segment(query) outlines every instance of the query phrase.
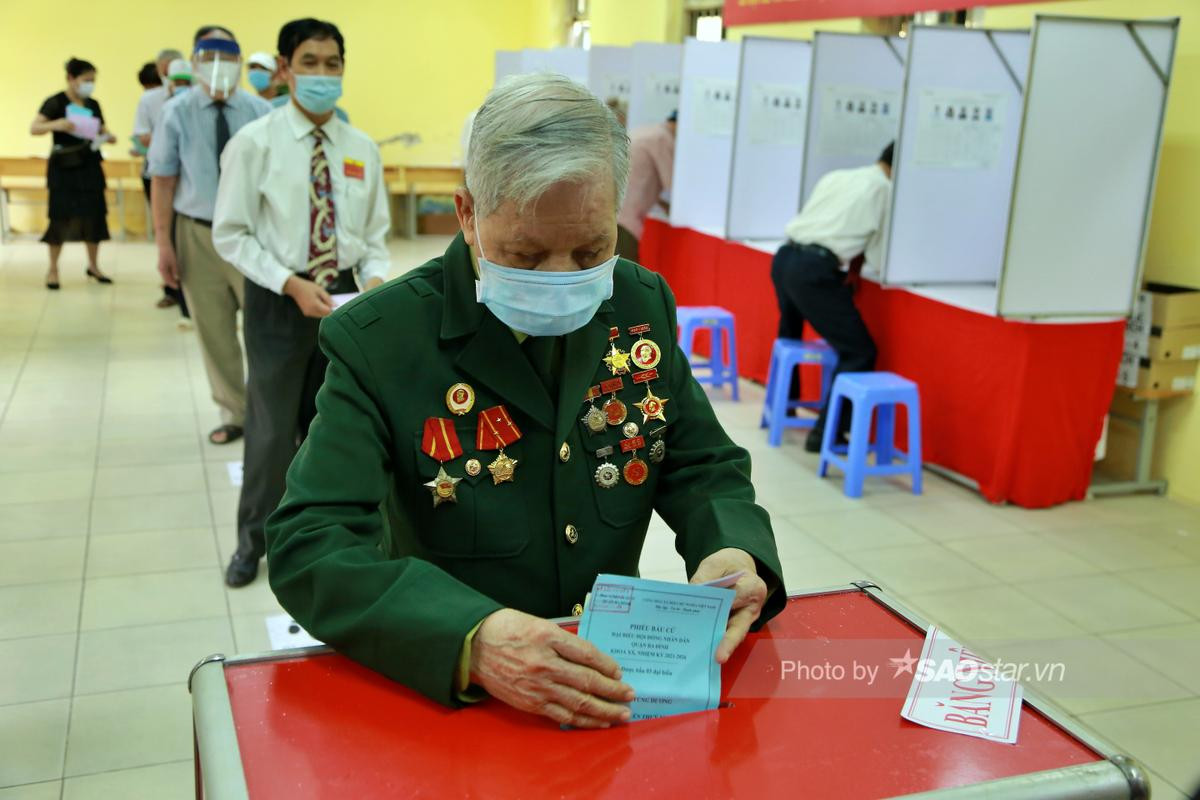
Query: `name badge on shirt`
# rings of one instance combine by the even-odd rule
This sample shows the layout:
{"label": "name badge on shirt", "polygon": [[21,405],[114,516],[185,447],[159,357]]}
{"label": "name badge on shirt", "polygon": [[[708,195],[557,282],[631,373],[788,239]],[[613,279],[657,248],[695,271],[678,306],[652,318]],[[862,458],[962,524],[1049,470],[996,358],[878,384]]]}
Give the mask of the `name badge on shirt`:
{"label": "name badge on shirt", "polygon": [[345,177],[359,180],[363,180],[365,175],[364,162],[346,158],[344,161],[344,173]]}

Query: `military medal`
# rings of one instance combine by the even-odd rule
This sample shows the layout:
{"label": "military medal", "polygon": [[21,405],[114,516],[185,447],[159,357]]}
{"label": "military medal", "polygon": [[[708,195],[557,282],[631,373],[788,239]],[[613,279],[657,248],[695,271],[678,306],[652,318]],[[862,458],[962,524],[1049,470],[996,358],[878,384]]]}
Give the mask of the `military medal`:
{"label": "military medal", "polygon": [[513,481],[515,470],[519,462],[506,455],[504,448],[519,440],[523,435],[512,420],[505,406],[499,405],[479,412],[477,431],[477,449],[482,451],[491,450],[498,450],[498,455],[487,467],[493,478],[494,485]]}
{"label": "military medal", "polygon": [[646,397],[634,404],[644,415],[643,425],[653,419],[666,422],[663,409],[668,399],[655,396],[649,386],[649,382],[657,378],[658,374],[656,368],[634,374],[633,379],[636,384],[646,383]]}
{"label": "military medal", "polygon": [[623,434],[628,438],[636,437],[640,432],[637,423],[630,421],[625,423],[622,429]]}
{"label": "military medal", "polygon": [[469,413],[475,403],[475,392],[467,383],[456,383],[446,392],[446,403],[449,410],[457,416],[463,416]]}
{"label": "military medal", "polygon": [[630,354],[622,350],[613,342],[610,346],[610,353],[602,359],[614,376],[621,375],[629,373]]}
{"label": "military medal", "polygon": [[597,458],[603,459],[603,463],[598,467],[595,473],[595,481],[601,488],[608,489],[615,487],[619,482],[621,473],[617,466],[608,461],[608,456],[613,454],[614,448],[610,445],[596,451]]}
{"label": "military medal", "polygon": [[435,508],[444,502],[457,503],[456,486],[463,479],[450,476],[445,470],[443,465],[439,465],[438,475],[433,479],[423,485],[430,488],[433,498],[433,504]]}
{"label": "military medal", "polygon": [[441,418],[430,417],[425,420],[422,443],[422,451],[439,463],[438,473],[436,477],[423,485],[431,490],[434,508],[446,502],[457,503],[456,488],[461,478],[452,477],[445,470],[445,463],[459,457],[463,452],[452,420]]}
{"label": "military medal", "polygon": [[641,370],[649,370],[654,368],[661,362],[662,352],[660,346],[652,340],[645,338],[644,334],[650,331],[650,324],[641,324],[629,327],[629,334],[639,337],[630,348],[630,358],[635,367]]}
{"label": "military medal", "polygon": [[621,441],[620,446],[623,453],[633,453],[631,458],[624,466],[622,471],[625,481],[631,485],[638,486],[644,483],[649,478],[649,466],[636,455],[636,451],[645,446],[644,436],[631,437]]}
{"label": "military medal", "polygon": [[596,406],[594,400],[601,395],[601,388],[599,384],[589,388],[584,401],[590,405],[581,420],[592,434],[602,433],[606,428],[608,423],[606,413]]}
{"label": "military medal", "polygon": [[663,435],[666,426],[664,425],[650,432],[650,435],[654,440],[648,452],[648,456],[651,463],[655,464],[659,464],[665,459],[666,451],[666,447]]}
{"label": "military medal", "polygon": [[621,425],[626,421],[628,412],[624,403],[616,397],[616,393],[624,388],[624,380],[621,376],[606,381],[601,384],[601,393],[612,395],[603,405],[603,410],[608,425],[616,427]]}
{"label": "military medal", "polygon": [[467,461],[465,465],[465,469],[468,475],[472,477],[478,476],[482,470],[481,462],[477,459],[472,458]]}

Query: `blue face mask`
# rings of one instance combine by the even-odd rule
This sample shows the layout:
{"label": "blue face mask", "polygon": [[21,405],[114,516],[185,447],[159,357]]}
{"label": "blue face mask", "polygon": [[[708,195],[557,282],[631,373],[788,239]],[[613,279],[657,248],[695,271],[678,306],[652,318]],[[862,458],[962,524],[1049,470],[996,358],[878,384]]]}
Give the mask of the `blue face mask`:
{"label": "blue face mask", "polygon": [[249,84],[257,91],[262,91],[267,89],[271,84],[272,77],[270,73],[264,70],[258,69],[250,69],[247,76]]}
{"label": "blue face mask", "polygon": [[613,297],[613,274],[617,259],[616,255],[599,265],[578,271],[556,272],[504,267],[488,261],[484,255],[476,220],[476,239],[480,247],[478,298],[499,320],[512,329],[533,336],[559,336],[578,330],[590,321],[603,301]]}
{"label": "blue face mask", "polygon": [[304,75],[296,75],[295,99],[306,110],[314,114],[323,114],[333,110],[342,94],[342,78],[338,76]]}

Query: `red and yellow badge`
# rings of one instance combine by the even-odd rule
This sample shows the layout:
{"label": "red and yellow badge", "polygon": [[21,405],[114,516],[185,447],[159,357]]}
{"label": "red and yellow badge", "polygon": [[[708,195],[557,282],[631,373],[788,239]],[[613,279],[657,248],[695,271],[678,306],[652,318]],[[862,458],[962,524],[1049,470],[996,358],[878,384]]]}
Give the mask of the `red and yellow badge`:
{"label": "red and yellow badge", "polygon": [[351,179],[362,180],[365,178],[365,169],[364,162],[348,158],[344,158],[344,176]]}

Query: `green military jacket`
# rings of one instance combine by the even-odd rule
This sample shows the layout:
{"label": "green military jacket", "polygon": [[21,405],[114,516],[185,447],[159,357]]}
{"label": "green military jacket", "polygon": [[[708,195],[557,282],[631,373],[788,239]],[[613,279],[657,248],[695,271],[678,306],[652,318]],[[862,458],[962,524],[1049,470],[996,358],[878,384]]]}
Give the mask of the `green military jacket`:
{"label": "green military jacket", "polygon": [[[318,414],[288,474],[286,495],[266,526],[271,587],[282,604],[311,634],[364,664],[444,704],[456,704],[453,680],[464,638],[485,616],[506,606],[544,617],[568,616],[583,601],[598,573],[635,575],[651,515],[656,510],[671,527],[690,576],[705,557],[728,546],[751,553],[772,592],[760,622],[776,614],[785,604],[779,561],[768,514],[754,502],[749,455],[727,437],[678,346],[674,299],[661,276],[625,260],[616,264],[613,295],[586,326],[564,337],[559,397],[552,398],[513,333],[477,300],[470,251],[460,235],[442,257],[350,302],[322,322],[319,341],[330,362],[317,401]],[[621,425],[593,434],[582,420],[589,388],[614,377],[604,361],[613,327],[620,332],[615,344],[627,351],[635,340],[627,328],[645,323],[662,350],[659,377],[648,385],[663,399],[665,459],[653,464],[646,448],[623,454]],[[468,475],[467,460],[490,464],[498,454],[477,450],[478,412],[503,404],[523,436],[504,451],[518,462],[512,481],[496,484],[487,469]],[[431,487],[440,465],[421,448],[425,421],[432,416],[452,422],[464,452],[443,466],[458,481],[455,501],[434,505]],[[646,482],[601,488],[594,477],[603,460],[594,452],[611,444],[619,468],[635,454],[650,467]],[[663,423],[644,419],[634,404],[647,394],[625,374],[620,397],[644,435]],[[461,382],[475,391],[474,407],[458,417],[448,410],[447,390]]]}

